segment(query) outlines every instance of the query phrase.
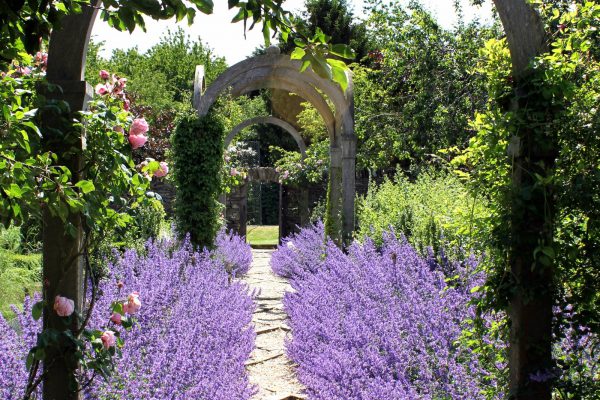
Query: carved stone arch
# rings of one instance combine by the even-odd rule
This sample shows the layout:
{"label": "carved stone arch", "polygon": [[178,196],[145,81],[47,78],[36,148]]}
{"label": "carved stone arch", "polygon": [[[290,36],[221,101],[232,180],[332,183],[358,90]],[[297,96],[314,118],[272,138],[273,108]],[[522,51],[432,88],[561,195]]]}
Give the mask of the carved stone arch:
{"label": "carved stone arch", "polygon": [[[231,86],[218,86],[223,88],[219,93],[213,83],[209,88],[210,91],[202,92],[195,85],[194,92],[194,106],[200,115],[205,115],[218,96],[228,91],[234,98],[263,88],[279,89],[296,94],[313,105],[322,117],[329,134],[331,140],[335,141],[335,131],[336,119],[329,105],[324,97],[311,85],[304,82],[301,82],[274,74],[258,75],[253,71],[248,71],[237,75],[237,80],[230,82]],[[205,81],[197,76],[196,82]],[[197,73],[204,70],[197,69]]]}
{"label": "carved stone arch", "polygon": [[290,134],[294,139],[298,146],[303,158],[306,156],[306,146],[299,132],[289,123],[273,116],[268,116],[264,117],[257,117],[246,120],[234,127],[224,140],[224,147],[227,148],[234,138],[237,135],[246,127],[258,124],[270,124],[278,126]]}
{"label": "carved stone arch", "polygon": [[[300,61],[290,59],[288,55],[280,55],[278,48],[271,47],[267,50],[267,54],[253,57],[235,64],[219,76],[196,100],[195,106],[200,116],[206,115],[218,97],[227,91],[235,97],[262,88],[274,88],[283,89],[296,94],[312,103],[326,122],[330,136],[329,201],[332,205],[328,218],[338,221],[334,224],[341,228],[341,232],[331,232],[340,241],[349,241],[354,229],[355,166],[356,148],[356,138],[354,134],[354,116],[352,73],[348,72],[349,85],[345,93],[334,82],[321,78],[309,68],[302,73]],[[333,117],[327,100],[328,98],[333,105]]]}

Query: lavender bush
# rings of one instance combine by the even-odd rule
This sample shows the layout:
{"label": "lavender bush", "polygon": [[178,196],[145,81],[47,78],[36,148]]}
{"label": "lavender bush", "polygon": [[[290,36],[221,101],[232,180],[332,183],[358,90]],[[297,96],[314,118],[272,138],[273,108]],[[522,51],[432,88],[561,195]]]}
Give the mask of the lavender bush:
{"label": "lavender bush", "polygon": [[319,221],[315,225],[304,228],[299,232],[283,239],[276,252],[273,253],[271,260],[271,266],[274,273],[280,276],[294,280],[300,280],[304,277],[309,276],[316,272],[324,265],[325,259],[325,254],[329,251],[336,251],[337,247],[326,241],[323,223]]}
{"label": "lavender bush", "polygon": [[[25,363],[25,358],[30,348],[35,345],[38,332],[41,330],[41,321],[35,321],[31,316],[31,311],[33,304],[39,300],[39,296],[35,296],[33,299],[27,296],[24,302],[23,310],[19,311],[15,306],[11,307],[16,317],[8,323],[0,313],[0,399],[7,400],[20,400],[23,396],[27,382],[28,374]],[[36,394],[40,395],[39,389]]]}
{"label": "lavender bush", "polygon": [[[318,400],[435,399],[485,399],[484,389],[497,384],[479,364],[477,355],[459,344],[466,320],[474,317],[474,310],[469,304],[471,288],[477,283],[474,279],[464,280],[459,286],[451,287],[446,283],[445,276],[433,261],[424,259],[406,242],[388,234],[381,249],[377,249],[369,239],[364,245],[354,244],[346,255],[340,252],[326,252],[316,272],[308,274],[299,256],[295,258],[287,246],[280,247],[273,257],[273,268],[277,271],[301,271],[300,278],[292,281],[297,292],[285,294],[284,303],[293,332],[293,338],[287,349],[293,361],[298,364],[299,378],[307,388],[310,399]],[[317,250],[309,240],[304,241],[297,238],[313,237],[314,228],[297,236],[292,250],[298,254],[312,254],[312,261],[321,259],[312,252]],[[465,273],[458,264],[452,272]],[[497,399],[501,397],[500,390],[495,390]]]}
{"label": "lavender bush", "polygon": [[[229,277],[222,259],[209,252],[195,253],[188,240],[180,246],[170,241],[148,243],[145,255],[129,250],[110,266],[110,275],[100,284],[100,294],[91,319],[90,327],[107,327],[114,330],[121,330],[109,321],[111,302],[137,290],[143,306],[136,315],[139,322],[131,331],[120,331],[125,344],[116,362],[116,372],[108,383],[97,377],[85,393],[86,398],[95,400],[156,399],[209,399],[214,400],[249,399],[255,391],[248,381],[244,364],[253,349],[255,334],[251,326],[254,304],[246,286],[238,282],[229,283]],[[14,329],[0,316],[0,366],[0,398],[9,400],[21,398],[27,377],[23,361],[40,328],[30,317],[31,303],[26,301],[24,314],[20,315]],[[221,249],[216,250],[234,257],[231,249]],[[236,259],[247,260],[238,254]]]}
{"label": "lavender bush", "polygon": [[226,269],[231,275],[235,277],[243,275],[247,273],[250,267],[252,260],[252,253],[250,245],[241,237],[235,234],[231,231],[228,234],[225,230],[221,230],[216,237],[216,246],[214,253],[223,263]]}

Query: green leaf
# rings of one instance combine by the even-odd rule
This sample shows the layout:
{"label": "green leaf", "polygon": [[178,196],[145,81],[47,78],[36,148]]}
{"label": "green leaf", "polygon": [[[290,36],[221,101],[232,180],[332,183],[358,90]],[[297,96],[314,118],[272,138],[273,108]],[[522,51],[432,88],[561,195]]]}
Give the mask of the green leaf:
{"label": "green leaf", "polygon": [[290,56],[291,60],[292,59],[302,60],[306,53],[304,49],[299,47],[296,47],[293,51]]}
{"label": "green leaf", "polygon": [[330,49],[330,53],[334,54],[341,57],[348,59],[354,59],[356,56],[355,52],[347,45],[343,44],[333,44]]}
{"label": "green leaf", "polygon": [[45,304],[44,301],[41,301],[37,302],[33,305],[31,313],[34,320],[39,320],[42,315],[44,304]]}
{"label": "green leaf", "polygon": [[239,4],[239,0],[228,0],[228,8],[231,9]]}
{"label": "green leaf", "polygon": [[74,185],[77,187],[81,190],[83,194],[87,194],[95,190],[95,187],[92,181],[88,180],[82,180],[78,182]]}
{"label": "green leaf", "polygon": [[231,21],[233,23],[235,23],[245,19],[247,15],[248,16],[251,16],[251,11],[248,11],[244,8],[240,8],[240,9],[238,12]]}
{"label": "green leaf", "polygon": [[332,67],[331,71],[332,75],[333,81],[339,84],[343,92],[345,92],[348,86],[348,78],[346,72],[346,68]]}
{"label": "green leaf", "polygon": [[212,0],[192,0],[192,2],[197,6],[198,10],[205,14],[213,14],[214,4]]}
{"label": "green leaf", "polygon": [[35,352],[35,348],[34,346],[29,352],[26,359],[26,368],[29,370],[31,367],[34,361],[35,357],[34,356]]}

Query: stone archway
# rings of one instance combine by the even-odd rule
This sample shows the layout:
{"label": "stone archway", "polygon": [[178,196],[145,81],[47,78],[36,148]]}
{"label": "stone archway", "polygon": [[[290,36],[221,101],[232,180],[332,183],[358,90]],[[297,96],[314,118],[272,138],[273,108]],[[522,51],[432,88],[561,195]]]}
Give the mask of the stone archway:
{"label": "stone archway", "polygon": [[243,129],[252,125],[261,124],[270,124],[278,126],[283,129],[291,135],[295,141],[303,158],[306,156],[306,146],[299,132],[289,123],[279,118],[272,116],[268,116],[264,117],[257,117],[246,120],[234,127],[224,140],[224,148],[227,148],[237,134],[239,134]]}
{"label": "stone archway", "polygon": [[[220,200],[225,206],[225,216],[227,227],[242,236],[246,236],[247,217],[248,185],[253,182],[268,183],[279,183],[279,238],[284,237],[294,232],[296,226],[304,226],[308,221],[308,192],[305,187],[294,188],[283,185],[279,182],[279,174],[274,168],[262,167],[257,167],[249,169],[246,181],[240,186],[233,188],[229,194],[220,196]],[[247,127],[258,124],[271,124],[281,127],[293,137],[303,158],[306,156],[306,145],[299,132],[289,123],[279,118],[272,116],[264,116],[249,119],[240,123],[231,130],[224,140],[224,149],[228,147],[236,136]],[[290,205],[293,201],[298,215],[292,215]]]}
{"label": "stone archway", "polygon": [[[355,166],[356,148],[356,138],[354,132],[354,117],[353,86],[350,72],[348,78],[349,84],[345,93],[334,82],[321,78],[309,68],[301,73],[301,62],[292,60],[286,55],[279,54],[279,47],[273,46],[267,49],[267,54],[253,57],[238,63],[226,70],[203,92],[198,87],[205,78],[197,74],[195,81],[194,97],[195,101],[194,105],[200,116],[206,115],[220,94],[230,93],[234,98],[259,89],[267,88],[280,89],[294,93],[311,103],[318,111],[327,126],[330,138],[329,200],[331,207],[328,217],[335,221],[333,225],[339,227],[342,232],[329,232],[339,241],[350,241],[354,227]],[[329,105],[328,100],[333,106],[333,111]]]}

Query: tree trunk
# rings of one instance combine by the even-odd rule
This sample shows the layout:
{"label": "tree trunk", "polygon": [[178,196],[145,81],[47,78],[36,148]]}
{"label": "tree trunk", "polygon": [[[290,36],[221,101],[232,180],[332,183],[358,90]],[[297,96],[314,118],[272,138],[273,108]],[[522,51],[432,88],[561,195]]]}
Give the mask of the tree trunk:
{"label": "tree trunk", "polygon": [[[511,210],[510,266],[513,278],[509,301],[510,338],[509,357],[509,398],[516,400],[551,400],[552,387],[546,375],[552,369],[552,313],[554,286],[552,265],[542,265],[536,255],[541,243],[545,246],[552,246],[552,223],[554,211],[553,199],[548,187],[535,186],[534,172],[546,177],[554,168],[555,150],[551,136],[541,144],[540,138],[545,136],[543,132],[537,131],[525,122],[526,129],[520,129],[513,139],[514,145],[513,160],[513,192]],[[528,102],[540,104],[530,97],[533,87],[528,84],[531,60],[547,50],[546,37],[542,21],[536,10],[524,0],[494,0],[505,30],[511,55],[513,73],[517,89],[512,106],[514,110],[527,106],[536,107]]]}

